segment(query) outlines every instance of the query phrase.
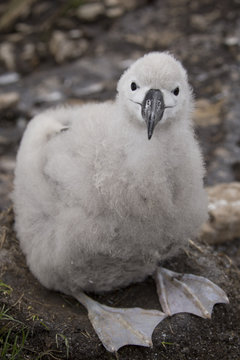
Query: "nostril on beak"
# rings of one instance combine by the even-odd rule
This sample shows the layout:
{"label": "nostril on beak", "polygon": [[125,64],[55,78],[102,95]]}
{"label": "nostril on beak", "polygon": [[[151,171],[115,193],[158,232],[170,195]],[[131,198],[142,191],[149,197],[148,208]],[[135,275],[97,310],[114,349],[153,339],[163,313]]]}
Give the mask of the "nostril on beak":
{"label": "nostril on beak", "polygon": [[145,121],[147,125],[148,133],[148,139],[151,139],[154,129],[156,125],[161,119],[163,115],[165,107],[164,106],[164,101],[162,92],[158,89],[150,89],[146,94],[142,104],[142,116]]}

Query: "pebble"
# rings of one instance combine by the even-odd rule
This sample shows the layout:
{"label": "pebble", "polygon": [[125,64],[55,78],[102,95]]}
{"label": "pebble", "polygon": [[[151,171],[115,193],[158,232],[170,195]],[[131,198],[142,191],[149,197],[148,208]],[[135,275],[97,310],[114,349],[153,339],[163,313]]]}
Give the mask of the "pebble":
{"label": "pebble", "polygon": [[105,9],[103,4],[99,2],[94,2],[92,3],[87,3],[82,5],[77,9],[77,13],[78,17],[82,20],[88,21],[92,21],[96,20],[99,16],[103,14]]}
{"label": "pebble", "polygon": [[15,167],[16,163],[16,162],[15,158],[5,156],[1,158],[1,170],[5,172],[13,171]]}
{"label": "pebble", "polygon": [[33,31],[33,27],[27,24],[23,23],[17,23],[16,26],[16,30],[20,32],[20,33],[24,33],[25,35],[27,34],[31,34]]}
{"label": "pebble", "polygon": [[67,60],[68,60],[80,57],[86,50],[88,46],[88,42],[84,39],[77,40],[77,41],[70,39],[69,38],[66,33],[58,30],[53,32],[52,36],[49,43],[49,48],[51,53],[54,57],[57,63],[61,64]]}
{"label": "pebble", "polygon": [[12,73],[8,73],[0,76],[0,86],[2,85],[6,85],[14,83],[19,81],[20,79],[20,78],[19,74],[15,72],[10,72]]}
{"label": "pebble", "polygon": [[62,92],[58,91],[51,91],[53,92],[46,93],[41,95],[36,98],[36,102],[41,102],[57,102],[63,100],[64,96],[63,96]]}
{"label": "pebble", "polygon": [[18,93],[14,92],[8,92],[10,93],[6,93],[0,94],[0,111],[8,109],[12,107],[15,107],[18,103],[20,98]]}
{"label": "pebble", "polygon": [[73,29],[69,31],[69,34],[70,38],[74,39],[78,39],[82,37],[83,37],[83,31],[80,29]]}
{"label": "pebble", "polygon": [[230,47],[235,46],[240,44],[240,42],[238,38],[239,37],[233,36],[229,36],[231,37],[226,37],[224,41],[224,44]]}
{"label": "pebble", "polygon": [[197,126],[204,127],[212,126],[220,124],[222,120],[221,115],[223,107],[224,102],[223,100],[219,100],[218,102],[213,103],[208,100],[208,99],[203,98],[198,100],[197,100],[195,104],[195,111],[193,116],[194,120],[194,122]]}
{"label": "pebble", "polygon": [[136,8],[146,2],[142,0],[141,1],[137,0],[123,0],[119,3],[124,7],[124,9],[128,10],[132,10]]}
{"label": "pebble", "polygon": [[208,209],[209,213],[209,220],[203,226],[201,230],[201,239],[206,242],[210,244],[218,244],[233,240],[240,237],[240,183],[236,182],[230,183],[224,183],[213,186],[206,189],[208,194],[209,201],[209,205]]}
{"label": "pebble", "polygon": [[106,10],[106,14],[109,18],[113,18],[121,16],[124,12],[124,9],[121,7],[112,7]]}
{"label": "pebble", "polygon": [[15,61],[14,46],[12,43],[8,42],[3,42],[0,46],[0,59],[5,65],[8,70],[11,71],[15,69]]}
{"label": "pebble", "polygon": [[21,57],[23,60],[24,61],[29,61],[34,62],[34,61],[36,58],[36,49],[34,44],[32,43],[26,43],[24,47],[22,52]]}
{"label": "pebble", "polygon": [[106,6],[111,7],[118,6],[120,2],[119,0],[105,0],[104,2]]}
{"label": "pebble", "polygon": [[196,30],[205,31],[207,27],[215,21],[220,15],[220,14],[219,10],[214,10],[214,11],[204,15],[196,14],[192,15],[190,19],[191,23],[191,24]]}
{"label": "pebble", "polygon": [[95,83],[88,86],[82,87],[81,88],[79,87],[73,90],[73,95],[79,97],[94,94],[100,92],[104,90],[104,84],[102,83]]}

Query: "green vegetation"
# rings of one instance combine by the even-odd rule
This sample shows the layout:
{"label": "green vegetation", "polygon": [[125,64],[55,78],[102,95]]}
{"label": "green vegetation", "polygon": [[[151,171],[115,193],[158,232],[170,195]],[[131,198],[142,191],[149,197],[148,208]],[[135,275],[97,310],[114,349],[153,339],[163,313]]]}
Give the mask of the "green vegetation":
{"label": "green vegetation", "polygon": [[0,293],[3,293],[3,295],[10,295],[12,291],[12,288],[6,284],[4,283],[0,280]]}
{"label": "green vegetation", "polygon": [[[60,333],[56,333],[56,347],[59,349],[61,341],[65,346],[66,350],[65,355],[61,350],[51,349],[39,353],[28,344],[30,330],[32,329],[27,325],[15,318],[12,312],[12,308],[7,308],[4,304],[0,308],[0,360],[24,360],[28,359],[35,360],[39,360],[46,358],[58,359],[64,356],[64,360],[69,358],[69,342],[66,336]],[[0,295],[6,296],[10,296],[13,290],[11,287],[0,280]],[[38,322],[47,332],[51,329],[39,318],[38,314],[33,314],[31,313],[27,321]],[[31,310],[31,306],[29,306],[29,311]]]}
{"label": "green vegetation", "polygon": [[[9,313],[9,309],[3,305],[0,309],[0,321],[1,325],[0,330],[0,358],[3,360],[23,360],[22,354],[29,332],[26,326],[20,321],[16,319],[11,315]],[[5,284],[1,282],[0,285],[0,292],[11,291],[10,288]]]}
{"label": "green vegetation", "polygon": [[57,348],[59,347],[58,342],[58,337],[62,338],[64,341],[64,343],[66,347],[66,357],[68,360],[69,356],[69,343],[67,337],[62,334],[56,334],[56,340]]}

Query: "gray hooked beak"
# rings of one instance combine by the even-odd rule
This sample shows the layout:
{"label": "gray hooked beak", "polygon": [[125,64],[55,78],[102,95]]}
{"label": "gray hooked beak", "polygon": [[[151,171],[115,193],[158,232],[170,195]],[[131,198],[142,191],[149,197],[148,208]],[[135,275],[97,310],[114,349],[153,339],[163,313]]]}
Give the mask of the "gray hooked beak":
{"label": "gray hooked beak", "polygon": [[152,136],[155,127],[158,122],[162,119],[165,107],[164,102],[163,96],[162,92],[158,89],[150,89],[146,94],[146,95],[142,103],[142,116],[145,121],[147,125],[148,133],[148,139],[150,140]]}

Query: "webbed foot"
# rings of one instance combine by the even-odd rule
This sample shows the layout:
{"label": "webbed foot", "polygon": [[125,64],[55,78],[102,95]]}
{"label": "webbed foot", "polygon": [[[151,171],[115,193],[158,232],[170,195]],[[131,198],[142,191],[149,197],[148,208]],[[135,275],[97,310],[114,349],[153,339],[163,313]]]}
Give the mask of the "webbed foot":
{"label": "webbed foot", "polygon": [[114,308],[103,305],[93,300],[83,293],[81,293],[76,297],[88,310],[88,316],[98,336],[106,349],[111,352],[116,352],[121,346],[130,345],[152,346],[152,339],[151,341],[152,334],[155,328],[167,315],[157,310],[146,310],[139,308]]}
{"label": "webbed foot", "polygon": [[176,313],[185,312],[191,313],[206,318],[210,318],[213,307],[216,303],[228,303],[229,301],[227,296],[222,289],[209,280],[203,277],[190,274],[182,274],[171,271],[164,268],[158,268],[156,275],[156,282],[159,298],[163,311],[168,315],[172,315]]}

